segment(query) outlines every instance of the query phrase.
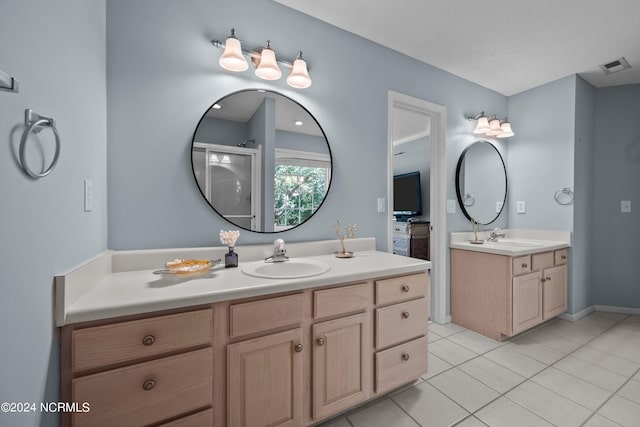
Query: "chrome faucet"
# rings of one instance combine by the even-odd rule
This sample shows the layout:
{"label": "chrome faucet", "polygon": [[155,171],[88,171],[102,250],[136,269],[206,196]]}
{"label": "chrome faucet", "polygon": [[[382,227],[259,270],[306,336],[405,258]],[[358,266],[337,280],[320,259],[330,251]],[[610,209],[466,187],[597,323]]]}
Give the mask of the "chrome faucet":
{"label": "chrome faucet", "polygon": [[491,231],[490,234],[489,238],[487,238],[487,241],[495,242],[498,241],[498,238],[505,238],[506,236],[506,234],[504,233],[500,233],[500,228],[493,228],[495,229]]}
{"label": "chrome faucet", "polygon": [[274,251],[272,256],[266,258],[264,262],[284,262],[290,260],[286,255],[285,243],[283,239],[276,239],[274,242]]}

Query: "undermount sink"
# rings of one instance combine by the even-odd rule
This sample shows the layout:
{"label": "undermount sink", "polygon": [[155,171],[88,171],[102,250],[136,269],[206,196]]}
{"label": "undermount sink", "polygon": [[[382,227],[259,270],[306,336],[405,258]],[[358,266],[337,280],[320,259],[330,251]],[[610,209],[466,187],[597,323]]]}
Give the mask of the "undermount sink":
{"label": "undermount sink", "polygon": [[330,270],[330,266],[324,262],[307,259],[292,259],[284,262],[276,262],[272,263],[262,262],[247,263],[241,267],[241,271],[245,274],[255,277],[277,279],[288,279],[310,277],[324,274]]}
{"label": "undermount sink", "polygon": [[531,241],[515,240],[507,239],[503,239],[494,242],[492,241],[486,241],[485,244],[493,245],[501,247],[516,248],[530,248],[541,247],[543,244]]}

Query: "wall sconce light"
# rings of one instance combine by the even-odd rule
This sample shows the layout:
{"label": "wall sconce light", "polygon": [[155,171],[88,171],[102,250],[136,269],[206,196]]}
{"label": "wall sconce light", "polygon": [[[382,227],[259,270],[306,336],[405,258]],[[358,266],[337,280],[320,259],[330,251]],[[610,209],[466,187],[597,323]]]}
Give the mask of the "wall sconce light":
{"label": "wall sconce light", "polygon": [[242,49],[240,41],[237,37],[235,29],[231,29],[231,34],[223,44],[220,40],[210,40],[214,47],[221,48],[225,48],[219,60],[220,66],[228,71],[237,72],[245,71],[248,67],[248,62],[245,57],[249,58],[254,66],[256,76],[265,80],[277,80],[281,78],[282,72],[278,64],[291,69],[287,82],[290,86],[299,89],[303,89],[311,86],[312,81],[309,75],[307,67],[307,63],[302,57],[302,52],[300,51],[293,63],[277,59],[275,51],[272,48],[269,39],[264,48],[254,51],[247,51]]}
{"label": "wall sconce light", "polygon": [[474,120],[477,121],[476,126],[473,132],[475,134],[483,134],[489,136],[494,136],[498,138],[507,138],[515,135],[507,118],[503,120],[497,119],[496,115],[486,116],[483,111],[471,117],[465,117],[470,121]]}

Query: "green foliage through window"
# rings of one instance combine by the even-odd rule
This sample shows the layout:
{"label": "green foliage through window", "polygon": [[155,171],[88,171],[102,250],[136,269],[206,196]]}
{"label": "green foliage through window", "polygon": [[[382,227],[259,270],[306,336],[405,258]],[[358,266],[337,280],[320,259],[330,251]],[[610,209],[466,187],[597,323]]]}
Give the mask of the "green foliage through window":
{"label": "green foliage through window", "polygon": [[275,170],[275,225],[289,227],[299,225],[312,215],[322,202],[325,194],[329,169],[320,167],[283,165],[276,165]]}

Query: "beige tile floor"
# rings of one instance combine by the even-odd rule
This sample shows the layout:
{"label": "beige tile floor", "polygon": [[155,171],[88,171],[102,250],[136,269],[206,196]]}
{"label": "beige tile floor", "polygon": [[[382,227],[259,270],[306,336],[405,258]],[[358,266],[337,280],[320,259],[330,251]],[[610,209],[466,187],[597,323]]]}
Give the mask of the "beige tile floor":
{"label": "beige tile floor", "polygon": [[640,427],[640,316],[597,312],[575,322],[555,319],[525,334],[500,343],[453,324],[441,325],[431,324],[429,340],[429,372],[415,383],[323,424],[322,427],[439,427],[443,426],[478,427],[578,426],[597,427],[617,426]]}

